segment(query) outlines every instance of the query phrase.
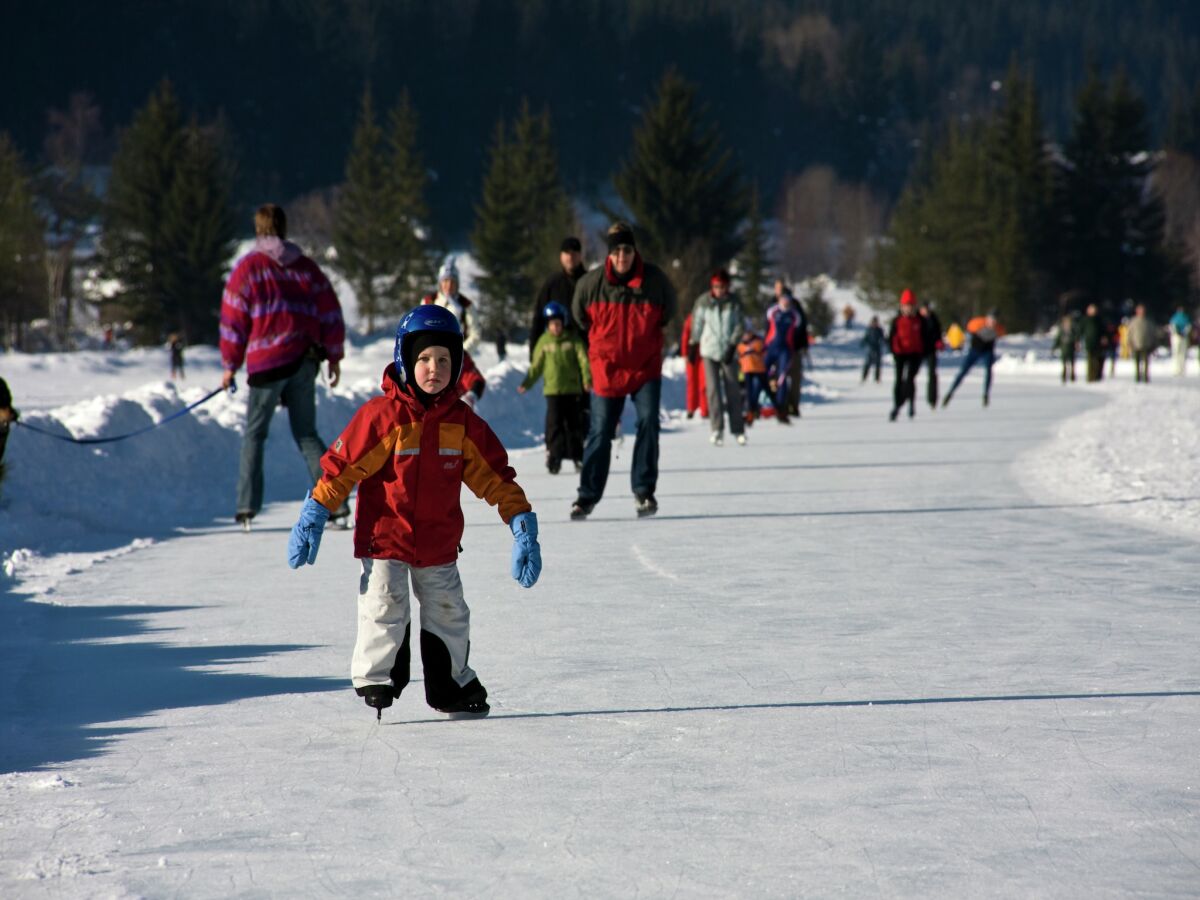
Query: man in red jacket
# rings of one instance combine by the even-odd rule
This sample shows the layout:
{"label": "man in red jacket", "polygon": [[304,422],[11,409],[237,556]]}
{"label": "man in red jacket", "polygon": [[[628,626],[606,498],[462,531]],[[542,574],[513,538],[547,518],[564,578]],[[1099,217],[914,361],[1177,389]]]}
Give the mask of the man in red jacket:
{"label": "man in red jacket", "polygon": [[632,227],[619,221],[611,226],[607,235],[608,255],[603,266],[586,273],[576,286],[572,311],[576,322],[588,332],[590,364],[594,394],[577,499],[571,508],[571,519],[586,519],[603,495],[609,471],[613,436],[627,397],[632,398],[638,421],[632,461],[631,480],[639,518],[657,513],[655,493],[658,474],[659,424],[664,331],[674,314],[677,302],[672,284],[660,268],[644,261],[637,252]]}
{"label": "man in red jacket", "polygon": [[[316,431],[315,382],[321,359],[327,360],[331,387],[338,383],[343,352],[344,324],[340,305],[324,273],[296,245],[286,240],[287,218],[281,207],[267,203],[255,213],[256,242],[254,249],[237,263],[224,289],[220,319],[220,350],[225,370],[222,386],[229,388],[244,360],[248,370],[249,395],[237,490],[236,518],[245,528],[261,508],[263,496],[263,448],[274,413],[281,402],[287,407],[292,433],[315,483],[321,476],[320,460],[327,446]],[[334,514],[343,519],[350,511],[345,506]]]}

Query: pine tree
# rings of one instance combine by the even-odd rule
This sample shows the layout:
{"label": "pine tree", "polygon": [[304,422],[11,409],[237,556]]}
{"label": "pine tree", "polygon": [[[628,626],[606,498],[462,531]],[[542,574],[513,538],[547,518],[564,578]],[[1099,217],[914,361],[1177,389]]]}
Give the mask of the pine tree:
{"label": "pine tree", "polygon": [[496,125],[481,202],[476,208],[476,220],[471,238],[476,258],[483,272],[478,281],[483,296],[479,311],[481,333],[492,339],[501,336],[506,338],[526,317],[525,304],[533,289],[533,283],[528,274],[534,264],[534,248],[530,238],[530,222],[528,216],[528,197],[522,185],[521,154],[509,137],[503,120]]}
{"label": "pine tree", "polygon": [[570,202],[561,181],[549,114],[545,109],[538,115],[533,115],[527,100],[523,100],[520,111],[512,127],[514,168],[522,196],[523,230],[531,246],[530,262],[524,274],[531,285],[539,284],[548,268],[556,261],[563,238],[573,230],[573,214]]}
{"label": "pine tree", "polygon": [[748,312],[756,315],[764,308],[763,289],[771,263],[768,247],[767,236],[761,213],[758,187],[756,183],[752,190],[746,226],[743,235],[743,248],[738,260],[738,272],[743,294],[743,302]]}
{"label": "pine tree", "polygon": [[688,301],[703,289],[713,268],[729,263],[743,245],[738,231],[748,207],[746,192],[730,151],[721,149],[721,141],[716,126],[702,124],[703,110],[697,108],[694,88],[672,69],[664,75],[635,135],[632,154],[614,180],[615,188],[635,220],[639,246],[644,255],[671,270],[676,260],[680,261],[677,287]]}
{"label": "pine tree", "polygon": [[1073,132],[1064,149],[1064,158],[1058,169],[1057,209],[1059,242],[1058,267],[1059,290],[1083,293],[1113,315],[1129,301],[1144,302],[1155,312],[1163,312],[1166,273],[1171,264],[1163,243],[1164,214],[1161,199],[1146,186],[1153,167],[1144,105],[1121,72],[1107,86],[1094,69],[1078,98]]}
{"label": "pine tree", "polygon": [[213,300],[220,297],[227,262],[232,254],[236,229],[230,200],[231,170],[222,150],[220,133],[213,129],[204,129],[195,120],[184,130],[181,159],[165,203],[162,228],[169,264],[163,274],[163,325],[166,330],[180,332],[188,342],[216,343],[218,329],[219,305]]}
{"label": "pine tree", "polygon": [[185,153],[183,114],[170,82],[164,80],[120,137],[109,182],[100,252],[102,273],[122,285],[118,302],[133,323],[140,343],[158,343],[166,327],[164,279],[170,264],[168,246],[162,226],[166,202]]}
{"label": "pine tree", "polygon": [[43,224],[35,209],[31,181],[17,150],[7,133],[0,132],[0,325],[3,329],[0,338],[6,348],[22,345],[24,326],[32,319],[42,314],[46,300],[46,282],[44,268]]}
{"label": "pine tree", "polygon": [[398,223],[391,218],[390,183],[383,133],[376,120],[370,85],[364,89],[358,118],[345,170],[345,182],[336,204],[334,238],[337,255],[335,266],[348,280],[356,291],[360,315],[365,316],[367,332],[373,333],[377,317],[383,312],[383,300],[390,286],[387,282],[391,264],[396,259]]}
{"label": "pine tree", "polygon": [[387,143],[390,160],[387,175],[390,185],[385,194],[391,202],[390,214],[395,241],[394,257],[390,270],[393,286],[384,311],[397,315],[418,302],[422,291],[435,278],[434,263],[429,249],[428,226],[428,208],[425,201],[427,175],[417,146],[418,118],[407,91],[403,90],[397,105],[390,111]]}

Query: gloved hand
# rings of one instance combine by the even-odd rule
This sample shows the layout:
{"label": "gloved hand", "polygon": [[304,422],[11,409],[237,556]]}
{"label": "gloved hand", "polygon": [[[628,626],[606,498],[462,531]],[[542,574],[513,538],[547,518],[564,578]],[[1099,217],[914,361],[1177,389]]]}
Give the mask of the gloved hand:
{"label": "gloved hand", "polygon": [[307,496],[298,521],[294,526],[288,540],[288,565],[294,569],[306,563],[311,565],[315,562],[324,528],[330,514],[324,506],[313,499],[310,492]]}
{"label": "gloved hand", "polygon": [[698,343],[689,343],[687,346],[687,359],[689,363],[697,363],[700,358],[700,347]]}
{"label": "gloved hand", "polygon": [[728,346],[723,355],[722,360],[725,365],[729,365],[734,362],[736,354],[736,347],[732,346]]}
{"label": "gloved hand", "polygon": [[515,539],[511,559],[511,574],[524,588],[530,588],[537,582],[542,566],[540,547],[537,540],[538,530],[536,514],[532,512],[516,514],[509,523]]}

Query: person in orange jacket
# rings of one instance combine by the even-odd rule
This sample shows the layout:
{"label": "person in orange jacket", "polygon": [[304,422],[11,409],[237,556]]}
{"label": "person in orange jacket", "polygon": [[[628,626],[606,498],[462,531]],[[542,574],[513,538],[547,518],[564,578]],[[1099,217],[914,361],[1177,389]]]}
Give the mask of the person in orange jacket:
{"label": "person in orange jacket", "polygon": [[736,349],[744,382],[744,390],[747,409],[746,414],[746,421],[749,425],[760,416],[760,395],[768,386],[764,341],[748,324]]}
{"label": "person in orange jacket", "polygon": [[686,361],[685,371],[686,379],[686,410],[687,418],[692,419],[698,409],[702,418],[708,418],[709,413],[706,393],[705,374],[703,362],[699,355],[699,347],[691,343],[692,315],[690,312],[683,322],[681,345]]}
{"label": "person in orange jacket", "polygon": [[983,316],[974,317],[969,321],[966,328],[971,337],[969,350],[953,383],[942,403],[943,408],[948,405],[953,395],[968,372],[977,362],[982,360],[985,366],[983,401],[985,407],[989,405],[996,340],[1007,333],[1004,328],[998,321],[994,309]]}

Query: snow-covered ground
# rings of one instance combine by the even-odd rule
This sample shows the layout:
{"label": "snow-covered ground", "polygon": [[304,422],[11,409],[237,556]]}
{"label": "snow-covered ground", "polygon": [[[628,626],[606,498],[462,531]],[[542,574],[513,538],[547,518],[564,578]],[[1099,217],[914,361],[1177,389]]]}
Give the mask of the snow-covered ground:
{"label": "snow-covered ground", "polygon": [[[424,707],[419,676],[380,726],[347,686],[357,573],[347,534],[328,533],[315,568],[288,571],[283,548],[307,478],[281,412],[268,445],[267,509],[249,536],[230,523],[244,395],[219,396],[189,415],[126,442],[81,448],[18,428],[10,438],[0,519],[0,897],[455,896],[1195,896],[1200,893],[1200,679],[1195,558],[1200,531],[1200,467],[1196,466],[1200,378],[1171,379],[1162,365],[1153,384],[1134,386],[1129,362],[1103,384],[1061,386],[1044,338],[1008,338],[989,409],[979,406],[980,373],[972,373],[948,408],[888,423],[890,384],[858,383],[862,317],[814,349],[803,419],[791,428],[760,422],[745,447],[710,448],[704,421],[683,419],[681,364],[668,361],[658,518],[635,521],[628,484],[629,438],[614,464],[606,498],[586,524],[566,520],[575,477],[545,473],[540,450],[541,395],[514,393],[527,361],[520,345],[500,364],[489,347],[477,355],[490,383],[480,410],[505,441],[541,521],[545,569],[538,586],[523,592],[507,575],[511,537],[492,511],[469,496],[461,567],[473,613],[473,664],[493,695],[490,719],[449,722]],[[219,383],[216,351],[191,348],[186,382],[169,384],[165,350],[0,357],[0,368],[29,424],[82,436],[119,434],[162,419]],[[340,388],[319,391],[319,423],[328,440],[377,385],[391,341],[353,339]],[[941,362],[943,391],[957,366],[950,353]]]}

